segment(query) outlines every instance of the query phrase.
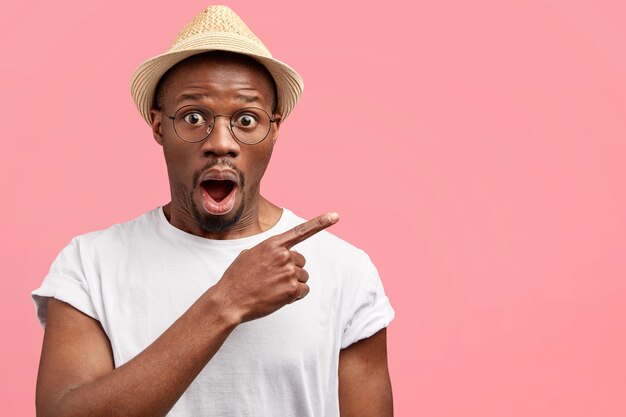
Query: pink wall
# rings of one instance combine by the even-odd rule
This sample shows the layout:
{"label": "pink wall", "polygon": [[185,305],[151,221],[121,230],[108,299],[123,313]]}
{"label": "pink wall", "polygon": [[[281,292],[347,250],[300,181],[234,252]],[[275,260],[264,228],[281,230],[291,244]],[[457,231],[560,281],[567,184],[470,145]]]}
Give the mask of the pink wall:
{"label": "pink wall", "polygon": [[[332,231],[368,251],[378,266],[398,317],[389,329],[390,362],[397,416],[626,416],[626,260],[625,140],[626,136],[626,8],[619,1],[442,1],[358,3],[333,1],[304,4],[271,0],[260,2],[229,2],[275,53],[299,71],[307,83],[303,99],[281,131],[281,139],[264,186],[267,196],[308,218],[326,210],[339,210],[343,219]],[[164,49],[181,26],[207,3],[196,1],[37,1],[24,6],[15,1],[3,6],[0,16],[2,148],[0,153],[2,209],[0,232],[3,273],[0,309],[0,415],[33,416],[36,373],[42,335],[28,293],[40,283],[54,257],[72,236],[129,219],[168,200],[168,190],[162,156],[129,97],[129,76],[139,63]]]}

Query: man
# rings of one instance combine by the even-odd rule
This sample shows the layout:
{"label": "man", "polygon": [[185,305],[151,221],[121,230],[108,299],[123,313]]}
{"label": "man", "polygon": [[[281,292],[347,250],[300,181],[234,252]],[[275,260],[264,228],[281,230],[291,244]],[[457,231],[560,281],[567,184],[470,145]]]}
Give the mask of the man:
{"label": "man", "polygon": [[337,213],[329,213],[307,222],[286,209],[279,208],[260,195],[260,185],[281,125],[302,92],[302,81],[295,71],[273,57],[233,11],[221,5],[207,8],[183,29],[168,52],[147,61],[133,74],[132,96],[166,158],[172,201],[132,221],[75,238],[58,256],[42,286],[32,293],[45,331],[37,388],[38,416],[317,416],[392,416],[391,388],[387,369],[385,328],[394,316],[373,264],[363,252],[322,230],[339,221]]}

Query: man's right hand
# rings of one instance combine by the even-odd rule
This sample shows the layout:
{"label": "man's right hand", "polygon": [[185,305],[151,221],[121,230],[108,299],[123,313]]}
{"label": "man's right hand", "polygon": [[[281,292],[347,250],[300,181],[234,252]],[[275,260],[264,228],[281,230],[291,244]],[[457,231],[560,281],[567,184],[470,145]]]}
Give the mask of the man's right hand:
{"label": "man's right hand", "polygon": [[290,249],[295,245],[334,224],[340,219],[337,213],[326,213],[281,234],[271,237],[252,248],[244,251],[233,261],[220,280],[212,289],[241,323],[269,315],[282,307],[306,296],[309,292],[307,271],[303,269],[306,261],[301,254]]}
{"label": "man's right hand", "polygon": [[220,348],[237,324],[267,315],[307,294],[309,289],[306,283],[308,276],[304,268],[304,257],[290,248],[338,221],[338,214],[328,213],[271,238],[240,254],[227,270],[220,281],[206,292],[156,340],[131,360],[116,368],[110,342],[99,322],[61,301],[50,299],[48,303],[47,322],[37,384],[37,415],[42,417],[79,416],[165,416],[187,388]]}

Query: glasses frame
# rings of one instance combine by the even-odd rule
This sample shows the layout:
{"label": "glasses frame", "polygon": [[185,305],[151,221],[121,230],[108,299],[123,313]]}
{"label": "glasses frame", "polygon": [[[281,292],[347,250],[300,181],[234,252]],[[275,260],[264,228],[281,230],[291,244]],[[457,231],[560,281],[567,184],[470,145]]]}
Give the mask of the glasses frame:
{"label": "glasses frame", "polygon": [[[199,105],[186,105],[177,109],[174,115],[170,115],[162,108],[158,108],[167,118],[172,120],[172,126],[177,136],[183,141],[187,143],[200,143],[207,139],[213,131],[217,117],[225,117],[229,118],[229,129],[231,134],[234,139],[243,144],[250,145],[255,145],[264,141],[268,136],[271,130],[271,125],[276,122],[276,118],[272,118],[264,109],[256,107],[247,107],[239,109],[230,115],[226,114],[216,114],[207,107]],[[213,123],[208,128],[205,136],[199,140],[191,141],[183,138],[178,132],[176,128],[176,123],[175,123],[177,114],[182,110],[190,107],[200,107],[206,109],[213,117]],[[237,137],[233,130],[234,123],[232,118],[239,113],[250,109],[259,110],[267,115],[270,123],[269,128],[264,137],[257,141],[252,143],[242,141],[242,140]]]}

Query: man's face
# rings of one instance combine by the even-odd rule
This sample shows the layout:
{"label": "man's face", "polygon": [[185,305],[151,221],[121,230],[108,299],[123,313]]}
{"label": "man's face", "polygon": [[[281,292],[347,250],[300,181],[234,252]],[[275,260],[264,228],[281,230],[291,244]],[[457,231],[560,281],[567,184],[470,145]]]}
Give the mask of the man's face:
{"label": "man's face", "polygon": [[[184,229],[194,231],[201,227],[201,232],[217,233],[229,230],[243,230],[257,222],[260,182],[269,162],[277,135],[279,122],[271,124],[269,135],[260,143],[253,145],[243,144],[234,138],[229,128],[230,117],[216,117],[214,126],[208,138],[198,143],[186,143],[178,137],[171,120],[162,111],[152,110],[153,132],[158,143],[162,145],[167,166],[172,198],[171,210],[180,222],[182,218]],[[192,59],[176,67],[164,80],[159,104],[165,113],[173,116],[182,106],[197,105],[205,107],[216,115],[231,115],[245,107],[263,108],[271,117],[274,100],[274,87],[267,74],[260,68],[244,60],[208,56],[201,59]]]}

